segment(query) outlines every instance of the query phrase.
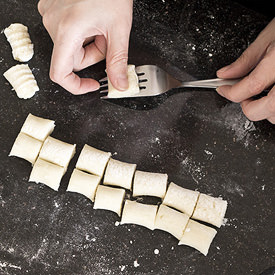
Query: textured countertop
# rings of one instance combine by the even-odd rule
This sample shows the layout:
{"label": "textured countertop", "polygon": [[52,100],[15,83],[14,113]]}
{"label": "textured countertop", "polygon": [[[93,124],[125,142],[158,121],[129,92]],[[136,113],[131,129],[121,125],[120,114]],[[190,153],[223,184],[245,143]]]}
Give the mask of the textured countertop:
{"label": "textured countertop", "polygon": [[[98,92],[80,96],[73,96],[49,80],[48,75],[52,44],[38,14],[35,1],[0,1],[0,29],[7,27],[10,23],[19,22],[27,25],[35,48],[35,55],[29,63],[41,89],[31,100],[19,100],[4,78],[0,77],[1,88],[0,117],[0,274],[201,274],[258,274],[274,264],[274,199],[275,127],[266,121],[251,123],[242,113],[239,105],[229,102],[210,90],[184,89],[170,92],[164,96],[145,100],[117,100],[112,103],[99,100]],[[170,181],[187,188],[222,197],[228,201],[227,223],[218,230],[207,257],[190,247],[177,245],[177,240],[165,232],[157,230],[153,231],[134,225],[114,226],[119,219],[114,213],[102,210],[93,210],[93,204],[82,195],[65,192],[68,181],[81,149],[86,143],[100,149],[112,152],[116,159],[137,164],[139,170],[167,173]],[[266,17],[232,2],[223,0],[151,1],[135,1],[133,26],[130,44],[129,62],[133,64],[157,64],[177,78],[184,80],[214,77],[217,69],[233,61],[255,38],[268,22]],[[57,124],[52,136],[77,145],[77,151],[57,193],[42,184],[27,182],[32,167],[24,160],[7,156],[28,113],[55,120]],[[12,58],[10,47],[2,33],[0,39],[0,74],[16,63]],[[98,79],[104,75],[104,62],[87,69],[80,74]]]}

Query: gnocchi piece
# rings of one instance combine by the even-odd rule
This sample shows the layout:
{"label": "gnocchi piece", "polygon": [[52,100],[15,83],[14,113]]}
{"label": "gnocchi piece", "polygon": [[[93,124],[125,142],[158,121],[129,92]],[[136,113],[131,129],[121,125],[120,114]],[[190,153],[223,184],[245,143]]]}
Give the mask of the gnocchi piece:
{"label": "gnocchi piece", "polygon": [[96,190],[100,182],[101,178],[98,176],[89,174],[85,172],[81,171],[75,168],[71,176],[68,186],[67,191],[72,192],[74,192],[82,194],[91,200],[94,201]]}
{"label": "gnocchi piece", "polygon": [[173,209],[165,205],[161,204],[159,207],[156,217],[155,224],[155,229],[158,229],[163,230],[171,234],[179,240],[182,238],[184,231],[189,219],[189,216],[183,213]]}
{"label": "gnocchi piece", "polygon": [[94,209],[102,209],[109,210],[115,212],[119,216],[121,216],[122,205],[125,195],[125,189],[120,188],[116,188],[100,185],[99,185],[97,189],[95,198]]}
{"label": "gnocchi piece", "polygon": [[39,92],[39,88],[32,72],[27,64],[20,64],[14,66],[9,69],[3,74],[4,76],[8,81],[14,89],[18,97],[24,99],[28,99],[32,97],[38,90]]}
{"label": "gnocchi piece", "polygon": [[156,215],[158,207],[157,205],[152,205],[139,203],[135,201],[126,200],[125,203],[122,214],[121,222],[119,223],[124,224],[135,224],[140,225],[146,227],[151,230],[154,230],[155,227],[154,227]]}
{"label": "gnocchi piece", "polygon": [[40,158],[38,158],[34,165],[30,175],[29,181],[30,181],[38,183],[42,183],[48,186],[53,189],[53,190],[58,191],[59,186],[64,172],[64,168],[58,165],[51,163]]}
{"label": "gnocchi piece", "polygon": [[65,168],[65,172],[70,161],[74,155],[75,153],[75,149],[76,145],[74,143],[73,145],[59,140],[49,136],[45,141],[41,149],[39,157],[47,161],[63,167]]}
{"label": "gnocchi piece", "polygon": [[159,197],[163,199],[165,195],[167,187],[168,176],[167,174],[155,173],[146,172],[140,171],[136,171],[135,173],[133,185],[133,195],[134,197],[139,196],[152,196]]}
{"label": "gnocchi piece", "polygon": [[7,39],[10,44],[11,45],[13,58],[21,62],[26,62],[30,60],[33,56],[34,52],[32,43],[28,32],[28,28],[22,24],[18,23],[14,23],[9,26],[9,27],[5,28],[4,33]]}
{"label": "gnocchi piece", "polygon": [[21,132],[20,132],[16,139],[10,152],[9,156],[14,156],[25,159],[26,160],[33,164],[36,160],[39,154],[40,150],[42,146],[42,142]]}
{"label": "gnocchi piece", "polygon": [[43,141],[53,132],[55,125],[55,121],[35,116],[30,113],[27,117],[20,131],[38,140]]}
{"label": "gnocchi piece", "polygon": [[123,187],[123,188],[131,190],[133,176],[136,169],[136,164],[131,164],[115,160],[111,158],[107,166],[104,178],[103,184],[106,185],[110,185]]}
{"label": "gnocchi piece", "polygon": [[129,86],[127,90],[121,91],[118,90],[114,88],[110,80],[108,78],[108,97],[111,98],[117,98],[125,96],[125,97],[132,96],[139,93],[140,91],[138,79],[138,77],[135,70],[135,65],[128,65],[128,78]]}
{"label": "gnocchi piece", "polygon": [[227,207],[227,201],[224,200],[220,198],[215,198],[205,194],[200,194],[198,200],[197,204],[194,211],[192,218],[198,220],[206,222],[220,228],[223,222],[223,221]]}
{"label": "gnocchi piece", "polygon": [[99,176],[102,177],[104,173],[107,164],[111,156],[111,153],[102,151],[85,144],[81,152],[77,162],[76,164],[76,168]]}
{"label": "gnocchi piece", "polygon": [[179,243],[179,245],[185,245],[190,246],[196,249],[206,256],[208,253],[209,248],[217,232],[216,230],[212,228],[199,223],[190,219],[187,225],[183,235]]}
{"label": "gnocchi piece", "polygon": [[186,189],[177,185],[172,182],[171,182],[169,186],[166,194],[163,201],[163,204],[170,206],[174,208],[183,212],[189,216],[191,216],[193,213],[199,194],[199,192]]}

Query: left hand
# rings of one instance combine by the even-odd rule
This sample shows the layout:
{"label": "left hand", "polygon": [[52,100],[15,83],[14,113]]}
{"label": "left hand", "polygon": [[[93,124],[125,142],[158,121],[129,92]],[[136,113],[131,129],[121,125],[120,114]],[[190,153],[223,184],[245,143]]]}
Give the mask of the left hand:
{"label": "left hand", "polygon": [[[218,93],[231,101],[241,103],[241,106],[244,113],[250,121],[257,121],[266,119],[275,125],[275,42],[275,17],[260,34],[256,39],[243,53],[235,62],[217,71],[217,76],[221,78],[237,78],[244,77],[240,82],[232,86],[222,86],[217,89]],[[272,84],[273,86],[267,95],[259,99],[252,99],[252,97],[261,93],[265,89],[271,86]]]}

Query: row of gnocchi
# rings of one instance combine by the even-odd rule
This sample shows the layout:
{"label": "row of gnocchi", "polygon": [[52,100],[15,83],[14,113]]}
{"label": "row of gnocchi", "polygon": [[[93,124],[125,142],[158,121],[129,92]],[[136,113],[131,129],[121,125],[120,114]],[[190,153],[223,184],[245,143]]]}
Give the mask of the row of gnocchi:
{"label": "row of gnocchi", "polygon": [[[99,150],[88,145],[84,145],[69,181],[67,191],[80,193],[94,202],[94,209],[103,209],[115,212],[121,219],[121,224],[136,224],[144,226],[152,230],[159,229],[168,232],[178,239],[180,244],[188,245],[195,248],[205,255],[207,255],[210,245],[217,232],[214,228],[200,223],[194,220],[202,221],[218,227],[222,225],[227,207],[227,201],[194,191],[186,189],[171,182],[168,187],[168,174],[146,172],[136,170],[136,164],[131,164],[112,159],[110,153]],[[70,161],[74,155],[76,146],[56,139],[50,136],[56,126],[54,121],[42,118],[29,114],[10,152],[10,156],[15,156],[25,159],[33,164],[29,181],[45,184],[57,191],[62,178],[66,171]],[[132,197],[147,196],[153,196],[161,199],[161,205],[144,204],[133,200],[125,199],[126,189],[132,191]]]}

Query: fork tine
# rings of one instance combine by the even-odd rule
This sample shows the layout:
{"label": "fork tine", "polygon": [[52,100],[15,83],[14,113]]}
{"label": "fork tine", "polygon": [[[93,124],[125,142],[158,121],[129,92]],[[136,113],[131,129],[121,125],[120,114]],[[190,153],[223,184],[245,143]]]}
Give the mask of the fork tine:
{"label": "fork tine", "polygon": [[[100,88],[100,94],[108,93],[108,89],[105,90],[101,90]],[[107,88],[108,88],[108,87],[107,86]]]}
{"label": "fork tine", "polygon": [[107,76],[99,80],[99,82],[104,82],[108,80],[108,77]]}

